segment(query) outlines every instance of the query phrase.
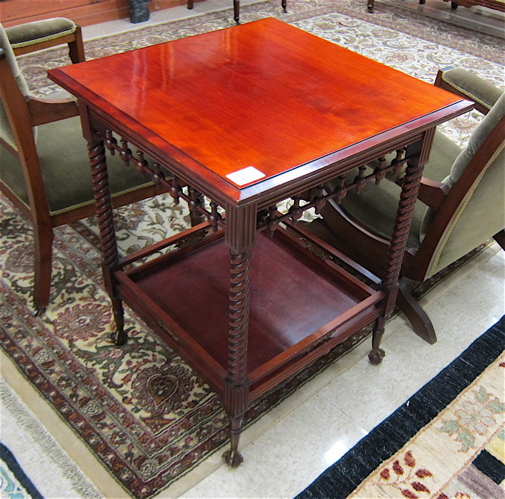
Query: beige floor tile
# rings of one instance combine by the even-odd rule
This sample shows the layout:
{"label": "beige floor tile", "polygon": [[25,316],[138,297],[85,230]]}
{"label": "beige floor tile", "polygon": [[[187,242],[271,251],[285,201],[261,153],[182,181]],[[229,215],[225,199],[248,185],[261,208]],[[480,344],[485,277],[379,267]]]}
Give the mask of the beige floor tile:
{"label": "beige floor tile", "polygon": [[274,497],[292,497],[302,490],[325,469],[334,462],[366,434],[364,430],[354,423],[320,395],[316,395],[242,450],[244,464],[237,469],[231,469],[225,465],[182,496],[188,498],[210,497],[231,498]]}

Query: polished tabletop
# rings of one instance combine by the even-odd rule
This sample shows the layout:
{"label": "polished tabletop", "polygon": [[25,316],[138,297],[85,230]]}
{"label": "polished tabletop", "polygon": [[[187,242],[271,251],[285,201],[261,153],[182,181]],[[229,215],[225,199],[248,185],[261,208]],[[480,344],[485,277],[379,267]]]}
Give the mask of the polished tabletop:
{"label": "polished tabletop", "polygon": [[[282,174],[295,171],[289,178],[298,175],[296,169],[304,165],[318,166],[322,157],[334,162],[343,150],[346,156],[384,139],[388,132],[402,127],[402,133],[420,125],[421,121],[434,113],[462,101],[456,96],[278,20],[268,18],[262,20],[152,46],[50,71],[50,77],[83,101],[128,127],[173,161],[193,170],[194,175],[207,178],[208,183],[225,183],[237,190],[261,184]],[[308,170],[302,168],[300,175],[306,175]]]}

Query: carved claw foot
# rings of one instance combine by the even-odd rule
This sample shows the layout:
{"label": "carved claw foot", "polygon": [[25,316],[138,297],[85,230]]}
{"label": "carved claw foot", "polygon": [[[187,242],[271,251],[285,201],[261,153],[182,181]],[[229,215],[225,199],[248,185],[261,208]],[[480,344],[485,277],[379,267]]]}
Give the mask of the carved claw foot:
{"label": "carved claw foot", "polygon": [[230,467],[235,468],[239,466],[243,461],[243,457],[242,456],[238,451],[228,450],[223,455],[223,457],[225,461]]}
{"label": "carved claw foot", "polygon": [[121,346],[127,343],[127,335],[124,331],[118,331],[113,334],[113,340],[116,346]]}
{"label": "carved claw foot", "polygon": [[40,317],[45,314],[46,310],[46,307],[37,307],[35,310],[33,315],[36,317]]}
{"label": "carved claw foot", "polygon": [[385,355],[385,353],[383,349],[380,348],[376,351],[371,351],[368,356],[369,360],[372,365],[379,365],[382,361]]}

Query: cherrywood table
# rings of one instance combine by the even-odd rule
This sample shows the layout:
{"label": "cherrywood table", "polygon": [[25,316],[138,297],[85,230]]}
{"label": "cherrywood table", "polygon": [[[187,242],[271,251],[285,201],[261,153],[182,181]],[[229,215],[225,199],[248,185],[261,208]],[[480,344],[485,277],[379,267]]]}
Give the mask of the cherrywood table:
{"label": "cherrywood table", "polygon": [[[178,352],[218,393],[230,418],[231,448],[224,456],[230,466],[237,466],[242,459],[237,448],[244,414],[251,402],[368,324],[375,321],[370,360],[379,364],[383,355],[380,345],[386,319],[394,309],[398,277],[422,170],[428,158],[436,125],[470,110],[472,103],[272,18],[49,71],[49,77],[78,98],[88,148],[104,255],[104,277],[112,302],[118,330],[117,343],[124,342],[122,302],[129,304],[171,348]],[[367,183],[379,182],[390,169],[398,170],[406,163],[406,168],[396,223],[382,280],[359,273],[359,266],[306,233],[296,221],[307,208],[320,209],[329,198],[342,198],[349,189],[363,189]],[[119,154],[128,163],[167,189],[175,199],[185,199],[191,211],[205,218],[203,223],[123,259],[118,256],[106,170],[106,149]],[[345,173],[395,149],[398,159],[365,177],[363,168],[347,179]],[[322,183],[339,175],[341,185],[332,192],[325,192]],[[294,203],[288,211],[278,210],[278,204],[291,197]],[[164,254],[145,263],[144,258],[164,249]],[[380,283],[376,289],[365,278]]]}

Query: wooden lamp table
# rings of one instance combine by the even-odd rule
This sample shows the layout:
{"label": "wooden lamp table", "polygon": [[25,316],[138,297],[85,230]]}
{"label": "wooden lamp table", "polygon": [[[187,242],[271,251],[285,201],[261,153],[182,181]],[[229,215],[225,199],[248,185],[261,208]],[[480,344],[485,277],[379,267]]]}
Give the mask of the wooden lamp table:
{"label": "wooden lamp table", "polygon": [[[251,402],[365,326],[375,321],[370,361],[379,364],[384,353],[379,349],[386,319],[394,310],[398,278],[423,166],[427,160],[436,126],[471,109],[472,103],[277,20],[271,18],[49,71],[49,77],[77,97],[88,147],[104,256],[104,279],[112,301],[120,344],[126,340],[123,330],[123,301],[133,308],[168,345],[179,353],[209,384],[220,397],[230,419],[231,447],[224,457],[232,467],[242,462],[238,447],[243,417]],[[329,198],[342,197],[350,189],[363,189],[370,181],[379,182],[390,169],[398,170],[407,163],[396,221],[385,268],[377,290],[348,270],[349,266],[360,269],[350,260],[306,234],[296,221],[307,208],[320,209]],[[167,189],[174,198],[187,200],[191,211],[206,221],[151,247],[124,258],[118,256],[107,177],[106,148]],[[349,171],[396,149],[398,159],[366,177],[361,167],[353,180],[345,177]],[[325,192],[323,182],[338,176],[341,184],[332,192]],[[288,212],[279,212],[277,205],[290,197],[294,201]],[[164,254],[145,263],[144,258],[164,248]]]}

